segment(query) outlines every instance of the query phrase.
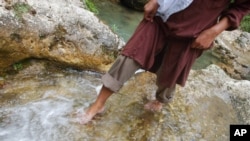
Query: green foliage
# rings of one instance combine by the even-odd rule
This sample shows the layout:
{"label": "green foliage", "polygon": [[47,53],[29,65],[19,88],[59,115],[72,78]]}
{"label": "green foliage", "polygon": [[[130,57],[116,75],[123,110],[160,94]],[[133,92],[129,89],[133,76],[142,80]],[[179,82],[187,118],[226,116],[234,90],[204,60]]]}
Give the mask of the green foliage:
{"label": "green foliage", "polygon": [[22,16],[22,14],[29,12],[31,8],[28,4],[22,3],[15,3],[17,4],[13,5],[13,7],[15,14],[18,18],[21,18]]}
{"label": "green foliage", "polygon": [[115,33],[119,31],[119,29],[117,25],[115,24],[114,23],[111,27],[111,29],[114,31],[112,32],[116,32]]}
{"label": "green foliage", "polygon": [[20,63],[15,63],[14,65],[13,63],[13,68],[15,71],[19,71],[19,70],[23,69],[23,65]]}
{"label": "green foliage", "polygon": [[242,30],[250,33],[250,15],[248,15],[244,17],[241,23],[240,27]]}
{"label": "green foliage", "polygon": [[89,10],[94,13],[97,14],[99,13],[98,9],[96,7],[92,1],[93,0],[85,0],[85,3]]}

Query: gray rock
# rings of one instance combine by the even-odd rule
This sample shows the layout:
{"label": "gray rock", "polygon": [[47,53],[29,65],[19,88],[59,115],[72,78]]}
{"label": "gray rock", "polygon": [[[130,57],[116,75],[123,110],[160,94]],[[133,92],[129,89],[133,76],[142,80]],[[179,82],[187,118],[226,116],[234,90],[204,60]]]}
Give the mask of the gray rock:
{"label": "gray rock", "polygon": [[[60,0],[47,0],[43,1],[29,0],[21,0],[19,1],[13,1],[9,2],[5,1],[1,1],[0,14],[0,40],[1,38],[0,47],[1,54],[0,55],[0,67],[4,68],[23,59],[32,57],[37,58],[43,58],[82,68],[98,70],[105,70],[105,65],[112,63],[113,60],[118,49],[124,45],[124,41],[111,31],[109,27],[101,22],[94,14],[85,9],[85,5],[81,1],[75,0],[68,1]],[[9,61],[2,58],[11,58]]]}

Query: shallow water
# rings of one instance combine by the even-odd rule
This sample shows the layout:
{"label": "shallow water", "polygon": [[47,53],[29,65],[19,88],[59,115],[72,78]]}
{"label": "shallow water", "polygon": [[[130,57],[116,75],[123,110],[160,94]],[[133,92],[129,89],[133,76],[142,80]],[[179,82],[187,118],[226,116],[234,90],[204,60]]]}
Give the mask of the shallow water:
{"label": "shallow water", "polygon": [[0,91],[0,140],[3,141],[38,140],[50,141],[55,140],[67,140],[71,141],[83,137],[80,133],[81,131],[79,124],[74,125],[77,121],[76,113],[80,112],[92,102],[96,95],[96,90],[100,84],[99,78],[100,74],[89,72],[79,72],[71,69],[63,71],[48,70],[45,65],[41,62],[37,64],[35,63],[20,72],[17,75],[6,77],[3,87]]}
{"label": "shallow water", "polygon": [[[236,123],[237,119],[229,99],[227,95],[219,97],[215,96],[207,96],[194,91],[195,97],[191,90],[188,95],[178,88],[175,100],[172,104],[165,105],[163,110],[158,113],[152,113],[144,110],[143,106],[148,100],[153,98],[154,93],[156,89],[154,76],[149,73],[139,73],[130,79],[119,92],[113,95],[107,102],[105,112],[97,116],[88,125],[79,125],[79,116],[95,99],[100,88],[101,84],[100,78],[101,74],[85,71],[81,71],[68,68],[61,68],[53,64],[43,61],[31,61],[29,65],[15,75],[8,75],[0,79],[2,85],[0,89],[0,140],[3,141],[39,141],[123,141],[154,141],[211,140],[228,140],[228,128],[230,123]],[[222,88],[218,93],[224,92]]]}
{"label": "shallow water", "polygon": [[[0,141],[18,141],[22,140],[27,141],[32,141],[36,140],[43,141],[84,141],[125,140],[133,140],[137,138],[141,138],[141,133],[136,133],[137,130],[144,130],[144,126],[140,125],[142,113],[144,116],[149,115],[142,110],[143,105],[143,100],[140,95],[128,96],[119,93],[115,95],[107,102],[105,113],[96,117],[90,124],[84,125],[79,125],[79,115],[94,101],[101,86],[100,78],[101,74],[85,71],[79,71],[72,69],[62,69],[45,61],[36,61],[34,60],[25,68],[18,73],[18,74],[1,77],[0,100]],[[145,92],[149,92],[153,91],[155,87],[153,85],[151,88],[147,88]],[[136,89],[135,86],[130,86],[130,92]],[[153,119],[152,113],[149,118]],[[140,129],[136,129],[139,125]]]}
{"label": "shallow water", "polygon": [[110,27],[112,31],[119,35],[124,41],[128,41],[128,40],[131,36],[139,22],[141,21],[143,17],[143,13],[131,9],[123,6],[119,4],[115,4],[109,1],[95,0],[93,0],[99,12],[95,15],[99,18],[106,24]]}

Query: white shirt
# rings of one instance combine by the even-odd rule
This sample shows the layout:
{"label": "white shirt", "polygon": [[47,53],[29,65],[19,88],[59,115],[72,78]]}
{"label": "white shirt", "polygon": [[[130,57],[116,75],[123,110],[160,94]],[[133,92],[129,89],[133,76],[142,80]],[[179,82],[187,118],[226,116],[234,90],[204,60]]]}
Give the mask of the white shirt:
{"label": "white shirt", "polygon": [[159,5],[159,7],[157,11],[156,15],[161,17],[164,22],[166,22],[169,17],[169,16],[186,8],[191,4],[193,0],[157,0],[157,1]]}

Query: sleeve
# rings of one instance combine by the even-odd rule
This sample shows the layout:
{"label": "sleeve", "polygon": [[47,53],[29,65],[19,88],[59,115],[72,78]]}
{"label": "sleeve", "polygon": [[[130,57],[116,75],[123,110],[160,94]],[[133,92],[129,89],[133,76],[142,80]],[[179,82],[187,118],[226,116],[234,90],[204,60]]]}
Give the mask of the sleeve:
{"label": "sleeve", "polygon": [[250,0],[235,0],[235,2],[230,5],[228,9],[224,12],[223,11],[222,17],[228,17],[229,21],[231,25],[227,30],[233,30],[237,28],[238,26],[239,28],[240,23],[244,16],[247,16],[245,15],[250,14]]}
{"label": "sleeve", "polygon": [[189,6],[192,2],[194,0],[157,0],[159,7],[157,10],[157,15],[161,17],[162,18],[164,22],[168,19],[169,16],[184,9]]}
{"label": "sleeve", "polygon": [[159,5],[159,9],[163,10],[164,11],[170,7],[170,5],[175,1],[173,0],[157,0],[157,1]]}
{"label": "sleeve", "polygon": [[160,13],[165,13],[165,11],[167,11],[174,2],[176,0],[157,0],[159,6],[158,11]]}

